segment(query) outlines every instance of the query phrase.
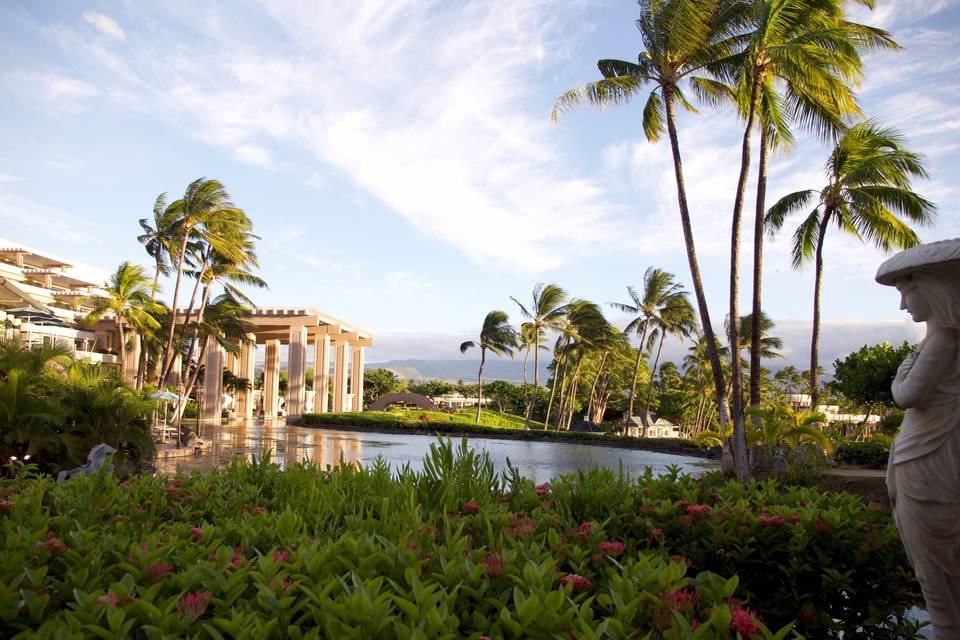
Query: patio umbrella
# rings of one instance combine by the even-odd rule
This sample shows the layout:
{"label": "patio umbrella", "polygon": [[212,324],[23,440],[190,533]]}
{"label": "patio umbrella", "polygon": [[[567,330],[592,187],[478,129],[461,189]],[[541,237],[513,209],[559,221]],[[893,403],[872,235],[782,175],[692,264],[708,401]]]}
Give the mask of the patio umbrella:
{"label": "patio umbrella", "polygon": [[167,411],[169,402],[176,402],[180,400],[180,396],[172,392],[165,390],[161,390],[150,394],[150,397],[164,402],[164,409],[163,426],[164,430],[162,435],[162,439],[165,443],[167,422]]}

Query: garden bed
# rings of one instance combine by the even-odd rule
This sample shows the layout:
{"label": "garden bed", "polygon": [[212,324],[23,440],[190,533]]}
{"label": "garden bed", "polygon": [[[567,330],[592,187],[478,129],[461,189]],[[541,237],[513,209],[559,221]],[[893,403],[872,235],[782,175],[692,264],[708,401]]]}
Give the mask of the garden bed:
{"label": "garden bed", "polygon": [[718,477],[645,476],[632,482],[606,469],[578,473],[538,487],[518,475],[496,474],[487,455],[471,453],[464,442],[457,451],[448,443],[430,449],[421,472],[343,466],[327,471],[305,463],[284,470],[262,461],[179,477],[140,476],[122,484],[105,473],[60,484],[24,475],[0,485],[0,636],[62,637],[339,638],[600,638],[693,638],[768,638],[788,623],[807,637],[909,638],[915,633],[912,623],[901,620],[905,610],[919,598],[889,514],[868,509],[855,497],[806,489],[782,489],[770,481],[743,486]]}
{"label": "garden bed", "polygon": [[564,431],[549,431],[541,429],[524,429],[488,426],[465,422],[455,414],[439,414],[447,419],[418,420],[415,413],[410,417],[389,412],[365,412],[361,413],[339,413],[305,414],[297,421],[287,421],[298,426],[365,432],[416,434],[432,436],[473,437],[513,440],[567,442],[669,453],[705,458],[717,459],[721,456],[719,447],[706,448],[688,440],[676,438],[643,438],[624,436],[607,433],[595,433]]}

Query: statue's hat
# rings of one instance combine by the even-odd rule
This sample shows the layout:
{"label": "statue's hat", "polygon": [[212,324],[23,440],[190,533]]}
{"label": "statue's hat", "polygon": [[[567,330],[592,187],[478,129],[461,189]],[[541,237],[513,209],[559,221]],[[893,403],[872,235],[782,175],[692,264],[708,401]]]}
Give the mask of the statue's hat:
{"label": "statue's hat", "polygon": [[875,279],[879,284],[891,286],[895,285],[896,281],[919,269],[953,269],[960,273],[960,238],[954,238],[920,245],[900,252],[883,262],[878,269]]}

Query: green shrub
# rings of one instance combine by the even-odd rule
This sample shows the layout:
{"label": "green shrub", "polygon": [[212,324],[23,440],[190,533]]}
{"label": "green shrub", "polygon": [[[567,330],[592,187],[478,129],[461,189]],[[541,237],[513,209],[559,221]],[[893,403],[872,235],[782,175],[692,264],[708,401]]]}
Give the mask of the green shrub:
{"label": "green shrub", "polygon": [[419,473],[406,467],[393,473],[379,460],[365,470],[346,465],[327,471],[306,463],[284,469],[259,461],[178,477],[140,476],[122,484],[104,473],[58,485],[45,478],[17,478],[0,484],[0,636],[62,637],[407,638],[551,637],[685,639],[706,639],[773,638],[760,621],[775,629],[792,622],[808,637],[913,638],[915,627],[899,621],[905,608],[918,600],[890,514],[869,510],[852,496],[780,489],[772,482],[741,485],[711,475],[698,479],[672,474],[655,480],[650,473],[634,482],[607,469],[582,472],[536,487],[513,470],[498,475],[487,455],[468,451],[465,440],[458,451],[448,442],[431,448]]}
{"label": "green shrub", "polygon": [[889,457],[890,449],[889,443],[882,440],[872,440],[870,441],[844,441],[836,446],[833,453],[834,461],[838,464],[859,465],[879,469],[885,468]]}

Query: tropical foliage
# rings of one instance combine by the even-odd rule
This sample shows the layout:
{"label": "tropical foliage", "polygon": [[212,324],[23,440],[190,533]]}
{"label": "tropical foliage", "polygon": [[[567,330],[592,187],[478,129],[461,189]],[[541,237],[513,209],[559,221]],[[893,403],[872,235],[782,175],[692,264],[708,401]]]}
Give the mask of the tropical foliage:
{"label": "tropical foliage", "polygon": [[806,490],[780,491],[773,483],[738,485],[711,475],[701,479],[672,475],[631,480],[608,470],[590,470],[537,487],[514,472],[496,473],[488,456],[444,443],[429,450],[422,471],[389,469],[379,462],[364,470],[345,465],[329,471],[304,463],[284,470],[263,460],[190,476],[140,476],[122,484],[104,473],[62,484],[24,475],[0,485],[0,635],[50,637],[67,633],[105,637],[343,637],[347,638],[616,637],[750,639],[790,637],[789,625],[807,637],[911,638],[916,627],[902,618],[918,596],[889,515],[871,510],[850,496]]}
{"label": "tropical foliage", "polygon": [[106,365],[72,360],[72,350],[61,346],[28,346],[15,340],[0,340],[0,460],[28,459],[45,471],[53,472],[83,464],[91,448],[100,443],[105,443],[119,450],[118,458],[137,466],[150,462],[153,452],[147,417],[156,404],[144,394],[126,384],[118,371]]}

